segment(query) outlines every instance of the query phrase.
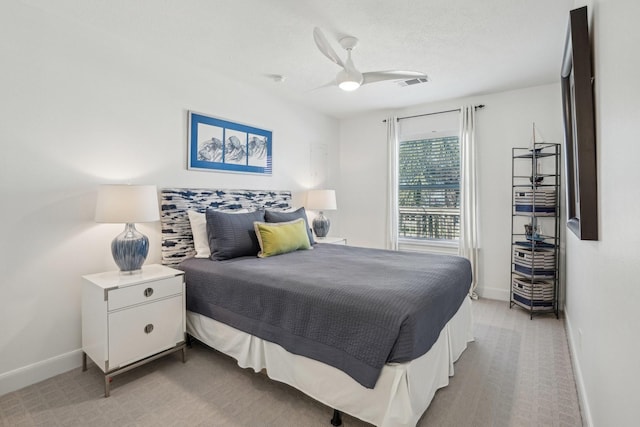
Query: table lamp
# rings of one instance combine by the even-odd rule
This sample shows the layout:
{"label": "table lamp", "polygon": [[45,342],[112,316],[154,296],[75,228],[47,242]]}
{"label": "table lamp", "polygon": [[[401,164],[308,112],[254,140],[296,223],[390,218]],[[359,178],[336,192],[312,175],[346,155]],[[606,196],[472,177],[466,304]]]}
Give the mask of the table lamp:
{"label": "table lamp", "polygon": [[155,185],[100,185],[98,193],[95,217],[95,221],[99,223],[126,223],[125,228],[123,232],[114,238],[111,244],[112,255],[121,272],[130,273],[140,270],[148,254],[149,248],[149,241],[147,237],[135,229],[135,223],[159,221],[157,190]]}
{"label": "table lamp", "polygon": [[319,215],[313,220],[312,227],[317,237],[326,237],[330,227],[330,221],[323,214],[323,210],[333,210],[337,209],[335,191],[333,190],[309,190],[307,193],[307,199],[306,208],[310,210],[320,210]]}

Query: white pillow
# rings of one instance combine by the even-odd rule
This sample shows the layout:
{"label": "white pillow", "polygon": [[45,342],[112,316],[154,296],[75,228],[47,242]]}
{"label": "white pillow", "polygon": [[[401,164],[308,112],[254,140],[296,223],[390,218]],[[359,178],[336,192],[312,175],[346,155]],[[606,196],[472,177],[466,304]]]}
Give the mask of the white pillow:
{"label": "white pillow", "polygon": [[[193,237],[194,247],[196,251],[195,258],[210,258],[211,254],[209,244],[206,223],[206,217],[205,213],[202,213],[192,210],[187,211],[191,227]],[[247,209],[238,209],[234,210],[225,211],[225,213],[246,213],[250,211]]]}

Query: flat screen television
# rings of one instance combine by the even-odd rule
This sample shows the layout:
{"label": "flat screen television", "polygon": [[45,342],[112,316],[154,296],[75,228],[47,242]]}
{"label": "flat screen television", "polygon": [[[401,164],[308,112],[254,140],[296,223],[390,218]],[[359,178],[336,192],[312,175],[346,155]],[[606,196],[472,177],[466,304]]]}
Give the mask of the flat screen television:
{"label": "flat screen television", "polygon": [[595,125],[592,60],[588,21],[587,6],[570,11],[570,16],[562,64],[561,79],[565,137],[564,141],[565,157],[565,169],[567,205],[567,226],[580,240],[598,240],[597,183]]}

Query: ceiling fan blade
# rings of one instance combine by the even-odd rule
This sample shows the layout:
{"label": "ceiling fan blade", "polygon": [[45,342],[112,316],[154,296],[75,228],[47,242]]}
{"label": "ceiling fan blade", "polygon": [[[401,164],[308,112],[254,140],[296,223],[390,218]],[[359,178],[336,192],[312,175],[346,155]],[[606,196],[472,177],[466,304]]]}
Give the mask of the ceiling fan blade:
{"label": "ceiling fan blade", "polygon": [[362,73],[363,77],[363,85],[365,84],[388,80],[397,80],[419,78],[428,79],[428,77],[425,73],[410,71],[377,71],[375,72],[368,72]]}
{"label": "ceiling fan blade", "polygon": [[315,42],[319,50],[329,59],[333,62],[342,67],[344,67],[344,63],[333,49],[322,32],[318,27],[315,27],[313,33]]}

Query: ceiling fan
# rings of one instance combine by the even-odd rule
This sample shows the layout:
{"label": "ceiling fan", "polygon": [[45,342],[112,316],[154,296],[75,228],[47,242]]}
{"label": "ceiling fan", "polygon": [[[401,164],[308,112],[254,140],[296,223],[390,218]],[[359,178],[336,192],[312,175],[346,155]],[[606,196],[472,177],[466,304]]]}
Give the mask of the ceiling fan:
{"label": "ceiling fan", "polygon": [[358,38],[347,35],[339,40],[340,45],[347,51],[347,59],[343,62],[331,46],[322,32],[318,27],[315,27],[313,33],[315,42],[319,50],[328,58],[343,69],[336,76],[335,82],[332,82],[327,85],[337,84],[340,89],[347,91],[352,91],[357,89],[362,85],[381,81],[390,80],[411,79],[415,78],[428,79],[427,75],[420,72],[392,70],[394,71],[382,71],[366,72],[362,73],[355,68],[351,56],[352,50],[358,45]]}

